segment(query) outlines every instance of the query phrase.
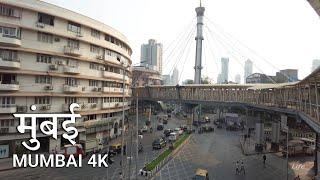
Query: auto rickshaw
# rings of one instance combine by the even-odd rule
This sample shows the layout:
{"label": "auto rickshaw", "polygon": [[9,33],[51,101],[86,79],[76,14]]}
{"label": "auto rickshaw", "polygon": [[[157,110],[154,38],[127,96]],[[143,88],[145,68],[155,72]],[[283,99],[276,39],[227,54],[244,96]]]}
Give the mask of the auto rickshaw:
{"label": "auto rickshaw", "polygon": [[[110,152],[115,152],[113,153],[121,154],[121,143],[117,143],[112,145],[109,147]],[[124,152],[125,155],[126,153],[126,145],[123,146]]]}
{"label": "auto rickshaw", "polygon": [[193,179],[196,180],[209,180],[208,171],[207,170],[198,168],[196,171],[196,174]]}

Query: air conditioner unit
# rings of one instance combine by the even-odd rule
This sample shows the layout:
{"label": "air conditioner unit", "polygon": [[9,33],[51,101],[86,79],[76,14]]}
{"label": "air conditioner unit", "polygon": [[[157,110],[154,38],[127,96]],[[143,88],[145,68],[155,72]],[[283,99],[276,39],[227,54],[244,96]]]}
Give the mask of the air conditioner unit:
{"label": "air conditioner unit", "polygon": [[27,111],[27,106],[17,106],[17,112],[22,113],[28,112]]}
{"label": "air conditioner unit", "polygon": [[81,107],[81,109],[86,109],[87,108],[86,104],[82,104]]}
{"label": "air conditioner unit", "polygon": [[101,60],[105,59],[103,57],[103,55],[97,55],[96,58]]}
{"label": "air conditioner unit", "polygon": [[99,86],[98,91],[101,92],[102,90],[101,86],[100,88]]}
{"label": "air conditioner unit", "polygon": [[52,70],[58,70],[58,65],[54,64],[53,64],[49,66],[49,69]]}
{"label": "air conditioner unit", "polygon": [[53,90],[53,85],[47,85],[43,88],[46,90]]}
{"label": "air conditioner unit", "polygon": [[40,110],[50,110],[51,106],[49,105],[44,105],[40,107]]}
{"label": "air conditioner unit", "polygon": [[84,87],[82,87],[82,91],[85,91],[86,88]]}
{"label": "air conditioner unit", "polygon": [[92,90],[94,91],[98,91],[98,87],[94,87]]}
{"label": "air conditioner unit", "polygon": [[60,61],[57,61],[58,65],[63,65],[64,64],[62,60],[58,60]]}
{"label": "air conditioner unit", "polygon": [[44,28],[45,26],[45,24],[40,22],[36,22],[36,26],[40,28]]}
{"label": "air conditioner unit", "polygon": [[56,42],[60,42],[60,38],[59,37],[55,37],[54,40]]}
{"label": "air conditioner unit", "polygon": [[97,104],[91,104],[91,108],[96,108],[97,106]]}

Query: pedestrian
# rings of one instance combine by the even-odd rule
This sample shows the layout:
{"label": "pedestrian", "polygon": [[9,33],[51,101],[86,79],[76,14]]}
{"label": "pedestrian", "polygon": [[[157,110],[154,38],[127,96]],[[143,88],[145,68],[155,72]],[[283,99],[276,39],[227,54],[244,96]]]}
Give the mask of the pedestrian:
{"label": "pedestrian", "polygon": [[266,158],[266,155],[264,153],[263,158],[263,163],[265,167]]}
{"label": "pedestrian", "polygon": [[239,174],[239,169],[240,171],[239,166],[239,161],[237,161],[236,164],[236,174]]}
{"label": "pedestrian", "polygon": [[300,180],[300,179],[299,175],[295,177],[294,180]]}
{"label": "pedestrian", "polygon": [[240,173],[244,172],[243,173],[245,176],[245,169],[243,161],[241,162]]}

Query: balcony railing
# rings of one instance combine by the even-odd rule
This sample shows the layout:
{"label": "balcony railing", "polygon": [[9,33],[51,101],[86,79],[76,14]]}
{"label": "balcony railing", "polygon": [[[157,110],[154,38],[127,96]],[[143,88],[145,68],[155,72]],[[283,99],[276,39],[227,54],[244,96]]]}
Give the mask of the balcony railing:
{"label": "balcony railing", "polygon": [[64,46],[64,53],[68,55],[77,56],[81,56],[82,55],[79,48],[67,46]]}
{"label": "balcony railing", "polygon": [[76,66],[64,66],[64,73],[71,74],[79,74],[80,72],[79,68]]}
{"label": "balcony railing", "polygon": [[0,81],[0,91],[18,91],[20,88],[19,83],[16,81],[9,83],[5,83]]}
{"label": "balcony railing", "polygon": [[64,88],[64,92],[71,93],[78,93],[82,92],[83,88],[82,86],[76,85],[71,85],[73,86],[68,85],[64,85],[63,90]]}
{"label": "balcony railing", "polygon": [[10,104],[6,105],[0,105],[0,114],[9,114],[16,113],[17,111],[17,106],[15,105],[10,105],[12,104],[8,105]]}
{"label": "balcony railing", "polygon": [[18,59],[9,59],[11,60],[4,59],[0,57],[0,67],[4,68],[13,69],[20,69],[21,65],[20,64],[20,60]]}
{"label": "balcony railing", "polygon": [[13,36],[6,35],[4,34],[0,34],[0,44],[6,45],[9,46],[21,46],[21,39],[17,37]]}

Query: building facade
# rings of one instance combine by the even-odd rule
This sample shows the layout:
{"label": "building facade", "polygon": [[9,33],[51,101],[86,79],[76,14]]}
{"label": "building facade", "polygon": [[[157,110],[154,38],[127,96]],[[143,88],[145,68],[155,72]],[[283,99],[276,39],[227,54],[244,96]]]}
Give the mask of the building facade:
{"label": "building facade", "polygon": [[241,82],[241,75],[239,74],[238,73],[235,77],[235,83],[240,84]]}
{"label": "building facade", "polygon": [[172,85],[176,85],[179,84],[179,72],[177,68],[175,67],[173,70],[171,78],[171,81]]}
{"label": "building facade", "polygon": [[[127,111],[129,108],[129,103],[131,80],[131,71],[127,67],[131,65],[131,57],[132,51],[125,36],[118,31],[104,24],[82,15],[38,0],[23,0],[19,1],[9,0],[1,0],[0,5],[0,98],[1,102],[0,111],[0,145],[7,146],[11,154],[15,152],[17,147],[21,145],[21,141],[29,141],[28,135],[18,133],[16,128],[19,124],[19,120],[13,118],[12,113],[68,113],[70,103],[78,103],[81,107],[76,109],[76,113],[81,114],[81,118],[77,118],[76,125],[79,132],[76,142],[82,144],[87,152],[92,151],[109,139],[120,134],[121,115],[123,104]],[[66,119],[58,119],[58,136],[57,140],[37,132],[38,139],[41,143],[41,152],[49,152],[59,149],[68,142],[60,136],[64,132],[61,127],[61,123]],[[37,130],[41,121],[48,120],[44,118],[37,118]],[[31,112],[30,105],[36,105],[38,110]],[[123,102],[122,91],[124,87],[125,97]]]}
{"label": "building facade", "polygon": [[162,71],[162,54],[163,48],[161,43],[157,43],[156,40],[152,39],[151,38],[148,42],[148,44],[145,44],[141,45],[141,65],[149,69],[150,69],[161,72],[160,73],[161,75]]}
{"label": "building facade", "polygon": [[132,81],[134,86],[138,86],[155,85],[160,85],[163,83],[162,80],[161,74],[159,72],[152,69],[149,69],[143,66],[135,66],[136,67],[133,67],[132,75],[133,73]]}
{"label": "building facade", "polygon": [[311,72],[313,72],[315,70],[319,67],[320,67],[320,59],[315,59],[312,61],[312,65]]}
{"label": "building facade", "polygon": [[221,72],[218,76],[218,82],[219,84],[228,83],[229,79],[228,81],[229,67],[229,58],[221,58]]}
{"label": "building facade", "polygon": [[246,79],[248,76],[252,74],[253,68],[253,62],[252,61],[248,59],[245,63],[244,72],[244,81],[246,81]]}
{"label": "building facade", "polygon": [[171,76],[167,74],[168,75],[162,75],[163,86],[164,85],[171,85]]}
{"label": "building facade", "polygon": [[275,81],[278,83],[294,82],[298,81],[298,70],[296,69],[283,69],[285,70],[280,70],[280,71],[276,73]]}

